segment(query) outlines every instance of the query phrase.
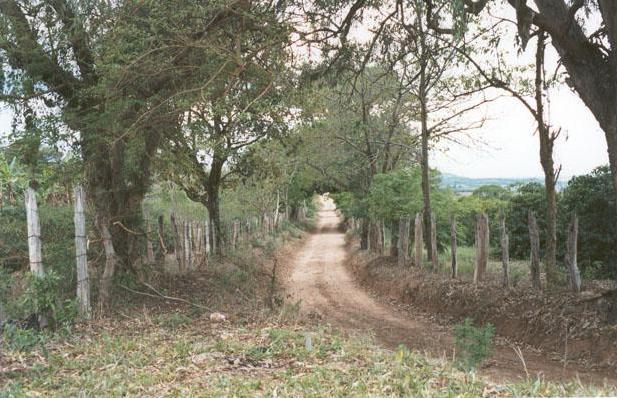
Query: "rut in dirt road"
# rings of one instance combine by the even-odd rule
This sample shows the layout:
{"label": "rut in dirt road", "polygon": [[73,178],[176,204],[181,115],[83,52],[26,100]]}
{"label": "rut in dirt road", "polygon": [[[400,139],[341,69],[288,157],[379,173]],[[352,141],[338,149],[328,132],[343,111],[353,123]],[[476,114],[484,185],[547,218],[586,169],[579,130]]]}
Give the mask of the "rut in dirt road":
{"label": "rut in dirt road", "polygon": [[[317,232],[309,236],[304,246],[295,258],[287,286],[288,293],[295,301],[300,300],[302,314],[316,315],[319,320],[350,332],[370,333],[387,348],[393,349],[402,344],[412,349],[429,353],[434,356],[449,357],[453,354],[453,339],[448,330],[432,321],[421,313],[411,314],[373,298],[355,283],[352,275],[345,265],[348,252],[345,245],[345,234],[339,230],[340,219],[332,200],[322,196],[317,222]],[[571,365],[565,371],[559,362],[551,360],[541,354],[529,352],[524,353],[526,370],[511,346],[500,346],[495,348],[493,356],[482,371],[483,375],[497,381],[516,379],[525,377],[527,371],[532,377],[541,376],[551,380],[565,380],[578,377],[587,382],[602,383],[608,379],[615,383],[614,377],[603,373],[594,373]]]}

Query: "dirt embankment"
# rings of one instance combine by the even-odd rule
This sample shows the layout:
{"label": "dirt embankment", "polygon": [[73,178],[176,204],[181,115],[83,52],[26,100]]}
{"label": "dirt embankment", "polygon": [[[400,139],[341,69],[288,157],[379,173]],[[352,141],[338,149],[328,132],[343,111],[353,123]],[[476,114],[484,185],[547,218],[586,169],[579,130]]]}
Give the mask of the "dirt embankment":
{"label": "dirt embankment", "polygon": [[[370,264],[349,250],[345,241],[345,235],[337,227],[340,220],[331,201],[326,198],[318,214],[317,231],[309,236],[302,247],[281,262],[280,275],[286,291],[286,302],[300,302],[300,310],[309,320],[333,325],[350,333],[373,334],[384,347],[393,349],[402,344],[417,351],[426,352],[434,356],[450,358],[455,352],[450,324],[444,321],[438,307],[425,306],[431,311],[423,311],[413,306],[403,304],[401,299],[407,295],[412,299],[417,296],[425,297],[424,303],[439,302],[435,296],[449,293],[424,294],[424,289],[431,290],[433,285],[407,286],[401,283],[406,276],[393,274],[379,275],[387,268],[395,271],[395,267],[383,267],[379,264]],[[480,370],[481,374],[494,381],[516,380],[527,377],[541,377],[552,381],[565,380],[570,381],[578,377],[585,382],[599,384],[616,381],[617,377],[612,370],[593,370],[578,361],[570,360],[565,367],[559,358],[549,358],[542,352],[527,346],[521,346],[524,363],[513,349],[521,344],[513,344],[498,336],[493,354]],[[374,287],[373,293],[359,284],[355,278],[359,275],[364,276],[365,287]],[[492,298],[484,298],[488,308]],[[476,307],[470,305],[469,312],[475,311]],[[390,295],[396,300],[383,300]],[[352,266],[355,261],[355,271]]]}
{"label": "dirt embankment", "polygon": [[469,317],[482,324],[491,322],[496,328],[497,333],[512,343],[525,344],[550,358],[563,364],[567,367],[575,363],[586,367],[614,371],[617,360],[617,307],[615,293],[602,294],[597,291],[585,292],[578,296],[567,291],[537,292],[527,288],[506,289],[494,284],[482,284],[478,286],[470,282],[450,279],[427,271],[411,268],[401,269],[393,259],[386,257],[376,258],[354,251],[346,264],[353,269],[359,283],[377,296],[405,307],[408,312],[416,313],[420,311],[429,314],[441,324],[451,324]]}

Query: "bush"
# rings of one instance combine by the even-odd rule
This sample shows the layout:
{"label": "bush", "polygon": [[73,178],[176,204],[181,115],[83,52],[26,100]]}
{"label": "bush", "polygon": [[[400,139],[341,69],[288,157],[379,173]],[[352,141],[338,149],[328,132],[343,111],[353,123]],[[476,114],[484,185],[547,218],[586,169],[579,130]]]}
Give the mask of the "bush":
{"label": "bush", "polygon": [[2,326],[2,341],[9,349],[19,351],[28,352],[44,344],[44,335],[36,329],[26,329],[14,324],[8,323]]}
{"label": "bush", "polygon": [[494,326],[490,323],[481,328],[473,326],[473,319],[466,318],[463,323],[459,324],[454,327],[455,346],[458,352],[458,365],[465,370],[470,370],[475,368],[489,356],[491,351],[493,335],[495,331]]}
{"label": "bush", "polygon": [[60,293],[61,278],[59,274],[53,271],[47,271],[43,277],[38,277],[32,274],[28,274],[27,287],[23,297],[23,306],[21,310],[22,314],[45,314],[49,319],[50,325],[56,328],[72,324],[77,315],[76,303],[75,299],[63,299]]}

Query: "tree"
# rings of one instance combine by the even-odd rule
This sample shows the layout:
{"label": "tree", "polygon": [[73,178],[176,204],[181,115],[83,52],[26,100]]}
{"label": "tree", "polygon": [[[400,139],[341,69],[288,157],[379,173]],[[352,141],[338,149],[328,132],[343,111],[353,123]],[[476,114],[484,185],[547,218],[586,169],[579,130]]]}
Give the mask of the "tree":
{"label": "tree", "polygon": [[[248,4],[242,1],[227,5],[221,2],[204,3],[190,0],[177,2],[155,1],[146,3],[127,0],[118,2],[97,1],[78,3],[61,0],[43,0],[35,2],[18,0],[1,0],[0,5],[0,70],[10,72],[2,77],[6,82],[1,98],[5,101],[36,101],[58,111],[61,121],[74,137],[75,146],[84,164],[84,170],[96,214],[96,223],[106,248],[106,263],[99,291],[101,305],[109,303],[111,278],[119,264],[132,270],[138,256],[138,236],[133,231],[140,230],[141,202],[150,185],[152,160],[165,136],[176,129],[184,108],[176,105],[195,92],[203,92],[212,80],[229,78],[217,57],[211,56],[218,52],[217,40],[226,36],[233,22],[240,18]],[[230,64],[227,58],[222,65]]]}
{"label": "tree", "polygon": [[165,160],[172,178],[181,185],[190,198],[205,205],[211,221],[216,241],[212,246],[221,251],[223,235],[221,228],[220,191],[227,178],[235,172],[229,162],[234,160],[250,146],[267,137],[281,136],[286,129],[288,110],[284,97],[284,90],[289,87],[286,70],[288,35],[289,31],[284,22],[279,20],[271,8],[257,3],[247,8],[229,28],[228,36],[219,42],[220,55],[218,63],[224,66],[230,62],[228,73],[232,78],[215,81],[205,90],[200,90],[180,121],[181,126],[176,136],[170,141],[169,150],[170,159]]}
{"label": "tree", "polygon": [[595,266],[602,277],[617,276],[617,228],[615,224],[607,221],[616,217],[614,204],[615,198],[613,194],[611,182],[611,169],[607,166],[597,167],[591,174],[574,177],[569,181],[560,198],[560,230],[565,231],[573,213],[577,214],[580,223],[579,244],[579,263],[584,270]]}
{"label": "tree", "polygon": [[[326,176],[333,179],[338,186],[338,190],[351,192],[358,202],[357,210],[364,209],[355,215],[361,219],[361,249],[367,249],[370,220],[363,201],[369,190],[374,177],[380,173],[384,173],[415,163],[418,139],[409,128],[412,118],[409,104],[414,101],[395,73],[387,68],[388,64],[377,64],[368,68],[360,69],[356,72],[347,72],[336,75],[336,83],[327,81],[317,88],[317,92],[310,107],[312,118],[307,124],[310,149],[306,153],[306,163]],[[361,65],[357,59],[353,65]]]}

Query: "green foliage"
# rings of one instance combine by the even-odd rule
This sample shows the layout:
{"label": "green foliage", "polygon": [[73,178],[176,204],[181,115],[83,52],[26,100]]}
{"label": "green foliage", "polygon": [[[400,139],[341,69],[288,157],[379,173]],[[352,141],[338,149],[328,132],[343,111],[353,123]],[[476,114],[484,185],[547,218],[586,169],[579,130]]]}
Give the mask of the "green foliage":
{"label": "green foliage", "polygon": [[459,324],[454,327],[454,331],[455,345],[457,349],[458,359],[458,364],[465,370],[470,370],[475,368],[490,356],[492,341],[495,331],[494,326],[490,323],[481,328],[473,325],[473,320],[467,317],[463,323]]}
{"label": "green foliage", "polygon": [[535,214],[540,232],[540,247],[544,249],[546,240],[546,194],[543,184],[532,182],[517,187],[515,193],[509,203],[508,210],[508,223],[510,234],[510,254],[512,258],[523,259],[529,257],[530,247],[528,219],[528,214],[530,210]]}
{"label": "green foliage", "polygon": [[[397,220],[403,217],[409,217],[413,216],[422,209],[421,170],[417,167],[394,171],[386,174],[378,174],[374,178],[367,198],[370,216],[377,219],[392,220]],[[435,190],[437,184],[433,181],[433,190]]]}
{"label": "green foliage", "polygon": [[186,315],[178,312],[175,312],[171,314],[162,314],[157,317],[155,321],[158,325],[169,330],[174,331],[185,325],[191,324],[192,319]]}
{"label": "green foliage", "polygon": [[42,276],[38,277],[29,273],[27,280],[27,286],[22,299],[22,312],[30,314],[44,314],[50,317],[49,321],[55,328],[69,325],[73,322],[77,315],[77,311],[75,299],[63,299],[63,295],[60,288],[61,284],[61,278],[59,274],[53,271],[48,271]]}
{"label": "green foliage", "polygon": [[37,330],[33,329],[22,328],[17,325],[9,323],[4,325],[1,331],[2,341],[9,349],[24,352],[28,352],[34,350],[34,349],[43,347],[46,340],[44,334]]}
{"label": "green foliage", "polygon": [[489,225],[490,231],[496,231],[490,235],[491,244],[497,247],[499,240],[499,234],[495,232],[499,231],[499,212],[506,209],[511,198],[512,194],[509,190],[495,185],[490,185],[477,188],[472,195],[459,197],[456,204],[456,211],[458,222],[459,241],[461,245],[472,246],[475,242],[476,215],[482,213],[486,213],[489,217]]}
{"label": "green foliage", "polygon": [[[587,175],[573,177],[560,196],[559,209],[560,223],[560,230],[565,232],[573,212],[579,216],[579,265],[585,274],[586,268],[597,277],[613,277],[617,275],[617,227],[614,221],[617,217],[615,206],[615,196],[613,188],[611,172],[608,166],[602,166]],[[565,239],[564,235],[561,240]]]}

